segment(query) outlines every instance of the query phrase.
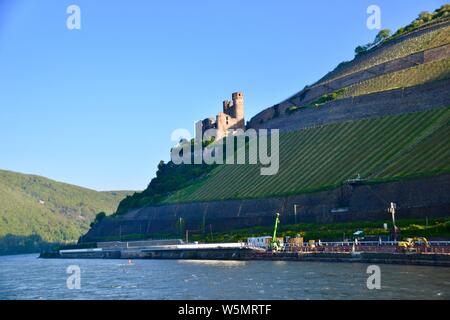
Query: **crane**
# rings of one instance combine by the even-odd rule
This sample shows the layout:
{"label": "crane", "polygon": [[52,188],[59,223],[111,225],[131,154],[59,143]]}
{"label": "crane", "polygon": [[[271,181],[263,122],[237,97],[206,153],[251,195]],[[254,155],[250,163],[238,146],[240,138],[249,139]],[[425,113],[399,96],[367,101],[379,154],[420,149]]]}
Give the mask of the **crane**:
{"label": "crane", "polygon": [[272,240],[270,246],[270,247],[272,251],[276,251],[279,249],[279,245],[277,239],[277,231],[278,225],[280,222],[279,217],[279,213],[276,213],[275,223],[274,228]]}

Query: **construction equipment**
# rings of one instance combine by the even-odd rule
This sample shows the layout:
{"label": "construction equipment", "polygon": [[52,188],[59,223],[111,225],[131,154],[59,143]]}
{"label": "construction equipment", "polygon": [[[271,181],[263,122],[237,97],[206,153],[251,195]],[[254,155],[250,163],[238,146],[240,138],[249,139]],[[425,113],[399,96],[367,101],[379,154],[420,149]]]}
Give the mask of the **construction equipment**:
{"label": "construction equipment", "polygon": [[424,246],[429,249],[430,245],[427,239],[423,237],[415,237],[413,238],[408,238],[403,241],[398,242],[398,247],[404,252],[417,252],[417,247],[420,246]]}
{"label": "construction equipment", "polygon": [[271,244],[270,242],[270,247],[269,247],[271,251],[275,252],[281,249],[281,246],[277,238],[277,230],[279,222],[280,222],[279,217],[279,213],[276,213],[276,215],[274,229]]}

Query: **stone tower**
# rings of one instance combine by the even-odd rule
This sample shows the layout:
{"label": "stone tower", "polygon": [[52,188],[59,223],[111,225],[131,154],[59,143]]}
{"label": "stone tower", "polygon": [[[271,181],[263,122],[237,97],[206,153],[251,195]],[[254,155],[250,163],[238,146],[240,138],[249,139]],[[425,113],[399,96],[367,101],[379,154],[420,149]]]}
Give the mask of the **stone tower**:
{"label": "stone tower", "polygon": [[227,100],[223,101],[223,112],[219,112],[215,120],[211,118],[207,118],[202,121],[203,128],[201,133],[203,136],[204,131],[208,129],[213,128],[217,129],[217,134],[216,139],[218,140],[224,138],[228,134],[227,130],[245,129],[244,108],[244,96],[242,92],[236,92],[232,94],[232,101]]}
{"label": "stone tower", "polygon": [[234,116],[238,122],[242,122],[243,125],[244,121],[244,96],[243,92],[236,92],[232,94],[233,105],[234,109]]}

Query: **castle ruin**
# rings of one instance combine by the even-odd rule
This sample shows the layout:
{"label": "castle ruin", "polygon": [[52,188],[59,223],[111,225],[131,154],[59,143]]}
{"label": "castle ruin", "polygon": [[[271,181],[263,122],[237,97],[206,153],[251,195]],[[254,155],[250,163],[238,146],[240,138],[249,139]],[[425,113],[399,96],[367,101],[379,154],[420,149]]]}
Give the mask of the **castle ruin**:
{"label": "castle ruin", "polygon": [[223,112],[219,112],[216,117],[216,119],[212,118],[208,118],[201,120],[202,126],[202,137],[206,130],[211,129],[216,129],[217,133],[215,139],[219,140],[227,136],[227,130],[245,129],[244,110],[244,96],[242,92],[236,92],[232,94],[232,101],[227,100],[223,101]]}

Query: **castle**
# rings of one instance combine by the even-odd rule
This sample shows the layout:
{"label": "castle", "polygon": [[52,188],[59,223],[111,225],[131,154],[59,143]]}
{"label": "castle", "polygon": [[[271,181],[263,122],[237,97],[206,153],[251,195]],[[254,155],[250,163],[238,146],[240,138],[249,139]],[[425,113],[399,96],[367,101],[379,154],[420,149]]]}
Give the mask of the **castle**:
{"label": "castle", "polygon": [[223,112],[219,112],[216,117],[216,119],[212,118],[208,118],[201,120],[202,126],[202,136],[205,131],[209,129],[216,129],[217,131],[216,140],[219,140],[223,138],[227,135],[227,130],[245,129],[244,112],[244,96],[242,92],[236,92],[232,94],[232,101],[227,100],[223,101]]}

